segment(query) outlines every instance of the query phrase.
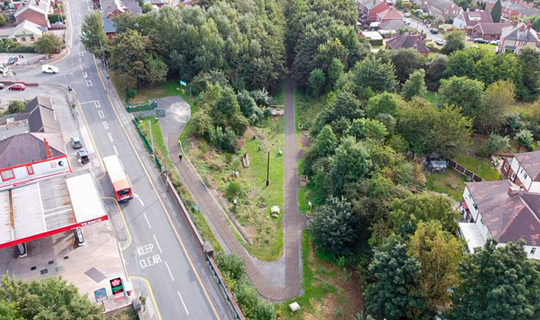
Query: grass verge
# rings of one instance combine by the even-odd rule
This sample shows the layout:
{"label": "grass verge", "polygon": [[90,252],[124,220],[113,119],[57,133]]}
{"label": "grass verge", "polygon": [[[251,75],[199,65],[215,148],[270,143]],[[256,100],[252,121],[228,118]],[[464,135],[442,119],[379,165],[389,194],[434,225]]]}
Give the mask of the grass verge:
{"label": "grass verge", "polygon": [[454,158],[455,161],[469,170],[473,172],[487,181],[500,180],[500,176],[499,172],[490,165],[483,162],[469,155],[459,155]]}
{"label": "grass verge", "polygon": [[427,175],[428,187],[429,190],[449,195],[452,198],[457,201],[461,200],[466,181],[464,177],[458,173],[450,169],[448,169],[445,173],[439,174],[431,174]]}

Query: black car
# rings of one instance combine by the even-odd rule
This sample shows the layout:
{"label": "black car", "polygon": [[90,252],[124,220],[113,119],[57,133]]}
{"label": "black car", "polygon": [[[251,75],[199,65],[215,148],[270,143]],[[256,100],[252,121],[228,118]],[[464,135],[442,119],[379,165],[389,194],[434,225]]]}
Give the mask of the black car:
{"label": "black car", "polygon": [[439,32],[440,31],[436,28],[432,28],[431,30],[430,28],[430,33],[434,34],[438,34]]}
{"label": "black car", "polygon": [[489,41],[486,40],[482,38],[477,38],[473,40],[474,43],[485,44],[489,44]]}
{"label": "black car", "polygon": [[77,152],[77,157],[81,164],[86,164],[90,161],[87,153],[86,150],[82,149],[81,150]]}

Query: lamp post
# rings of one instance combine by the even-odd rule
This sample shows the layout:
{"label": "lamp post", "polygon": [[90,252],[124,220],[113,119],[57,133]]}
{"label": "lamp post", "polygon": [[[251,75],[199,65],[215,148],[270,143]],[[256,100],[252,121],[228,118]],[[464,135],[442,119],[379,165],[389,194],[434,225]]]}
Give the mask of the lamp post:
{"label": "lamp post", "polygon": [[10,56],[10,52],[9,51],[10,45],[8,45],[10,44],[6,45],[7,55],[8,53],[8,59],[12,58]]}
{"label": "lamp post", "polygon": [[267,169],[266,182],[266,186],[269,186],[269,171],[270,155],[270,149],[268,149],[267,156],[268,154],[267,159]]}

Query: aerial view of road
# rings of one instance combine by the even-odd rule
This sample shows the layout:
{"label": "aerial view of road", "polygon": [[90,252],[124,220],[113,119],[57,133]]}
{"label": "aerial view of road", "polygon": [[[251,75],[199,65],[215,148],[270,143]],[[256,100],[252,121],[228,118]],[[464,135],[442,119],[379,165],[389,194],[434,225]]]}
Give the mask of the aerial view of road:
{"label": "aerial view of road", "polygon": [[[69,55],[53,64],[60,69],[59,74],[43,74],[40,66],[33,66],[15,70],[20,81],[35,82],[42,84],[53,83],[72,88],[78,101],[76,109],[81,112],[89,131],[92,142],[86,141],[90,152],[95,151],[95,158],[113,155],[118,156],[132,185],[135,198],[121,207],[127,226],[118,226],[117,234],[128,234],[122,248],[127,270],[133,281],[141,280],[146,282],[155,300],[158,317],[164,319],[231,319],[230,310],[208,267],[201,251],[196,245],[188,232],[182,233],[181,219],[177,219],[171,205],[166,198],[160,195],[164,188],[156,185],[158,178],[154,168],[145,166],[138,140],[131,138],[119,117],[120,109],[116,109],[106,87],[106,79],[98,73],[97,65],[93,55],[86,51],[80,41],[81,25],[85,15],[92,9],[92,1],[68,1],[68,8],[72,42]],[[105,184],[107,179],[100,181]]]}

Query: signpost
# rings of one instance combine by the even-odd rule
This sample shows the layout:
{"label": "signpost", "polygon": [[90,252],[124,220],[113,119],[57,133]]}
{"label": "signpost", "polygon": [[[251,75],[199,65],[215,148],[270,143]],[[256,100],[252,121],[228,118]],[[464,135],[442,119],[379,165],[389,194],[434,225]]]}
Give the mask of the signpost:
{"label": "signpost", "polygon": [[110,282],[112,292],[114,299],[115,302],[123,301],[125,298],[125,293],[123,283],[121,277],[116,277],[118,278],[111,279]]}
{"label": "signpost", "polygon": [[94,291],[95,298],[97,303],[104,301],[108,299],[107,295],[106,290],[105,288],[101,288],[99,289]]}
{"label": "signpost", "polygon": [[[187,87],[188,85],[186,81],[180,80],[179,81],[180,85],[184,87]],[[190,90],[190,96],[192,95],[191,92],[191,87],[189,88]]]}

